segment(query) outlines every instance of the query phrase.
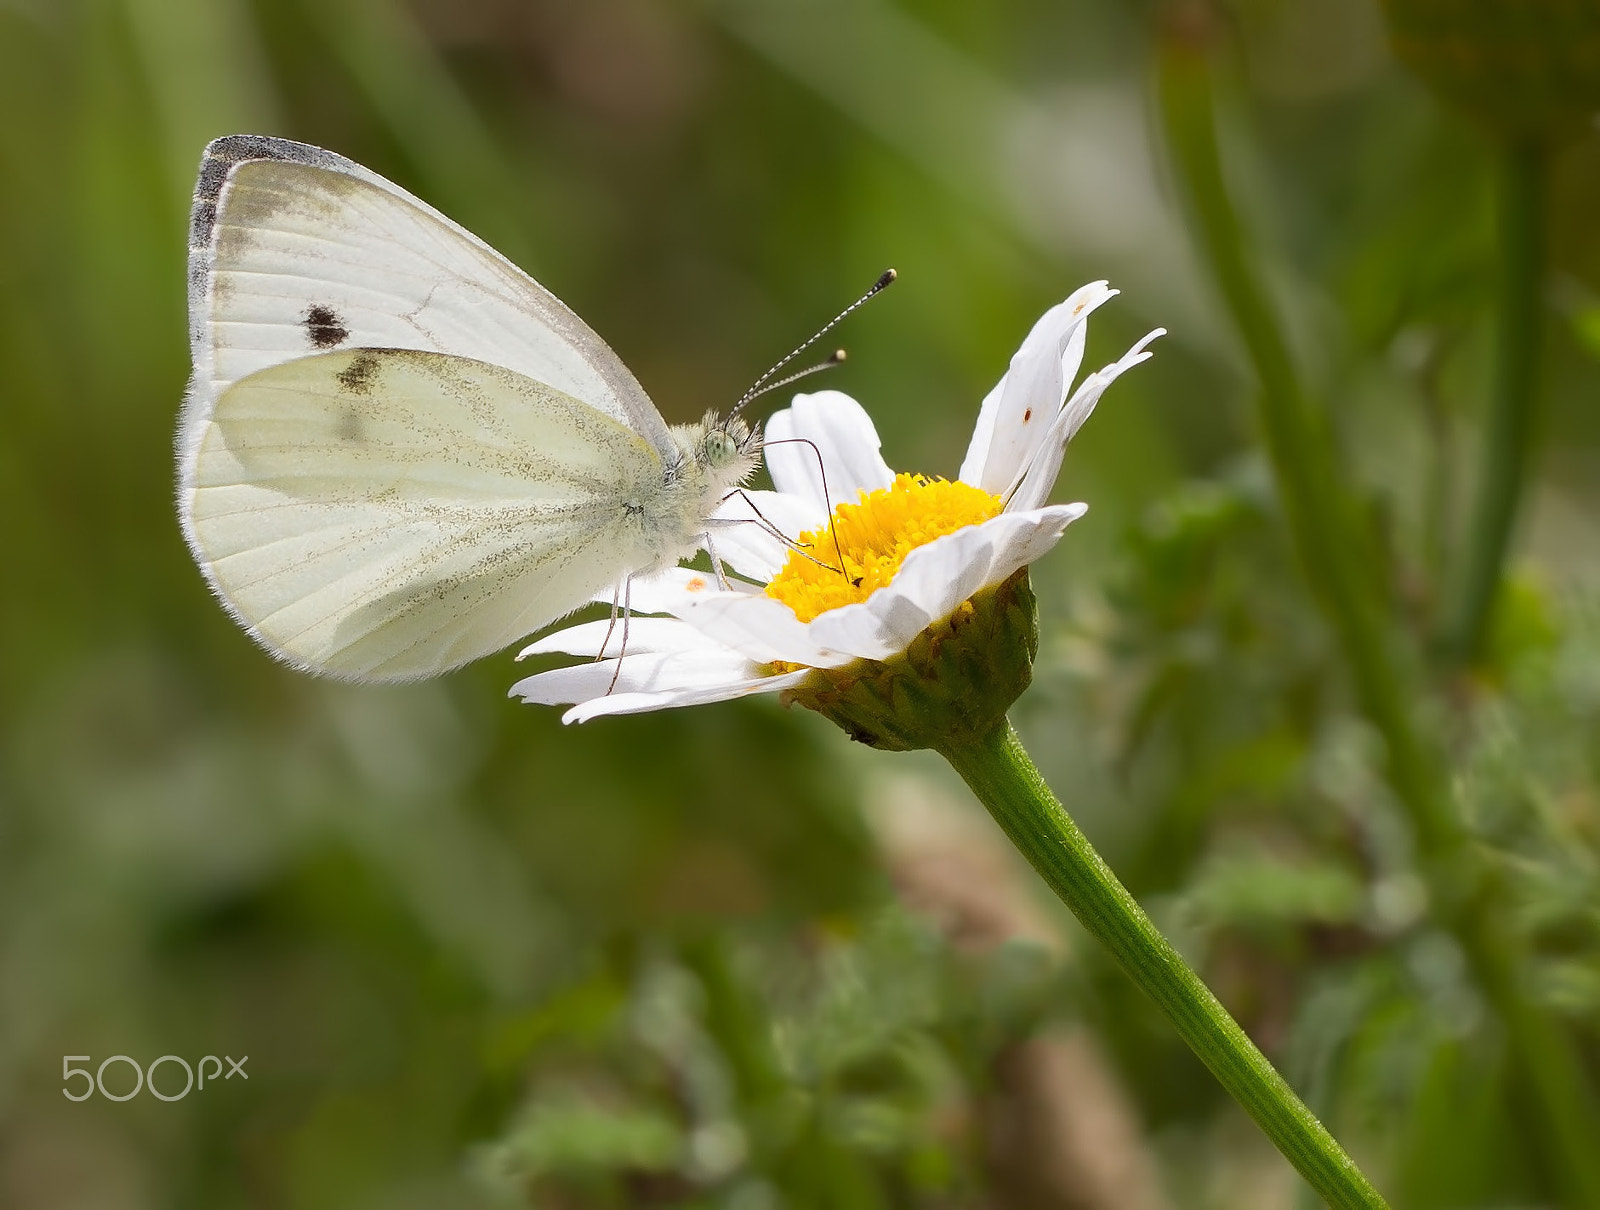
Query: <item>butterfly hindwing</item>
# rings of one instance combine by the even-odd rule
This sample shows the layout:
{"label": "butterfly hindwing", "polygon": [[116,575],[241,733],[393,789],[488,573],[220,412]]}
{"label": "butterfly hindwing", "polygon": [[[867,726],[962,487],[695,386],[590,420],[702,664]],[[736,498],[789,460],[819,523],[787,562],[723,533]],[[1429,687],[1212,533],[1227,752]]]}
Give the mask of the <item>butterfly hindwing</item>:
{"label": "butterfly hindwing", "polygon": [[626,502],[660,489],[664,464],[651,446],[628,427],[570,395],[501,366],[436,352],[359,349],[298,357],[249,374],[222,391],[194,439],[186,530],[202,569],[241,621],[269,649],[298,666],[342,676],[385,680],[431,675],[493,652],[573,609],[650,557],[628,525]]}

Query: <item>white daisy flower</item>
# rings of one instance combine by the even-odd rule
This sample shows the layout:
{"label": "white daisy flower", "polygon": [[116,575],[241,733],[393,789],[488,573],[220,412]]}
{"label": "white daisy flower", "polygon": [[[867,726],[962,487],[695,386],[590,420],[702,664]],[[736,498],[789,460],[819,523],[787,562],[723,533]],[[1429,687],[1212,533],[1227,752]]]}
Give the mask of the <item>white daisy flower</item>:
{"label": "white daisy flower", "polygon": [[[519,657],[555,653],[588,657],[588,662],[537,673],[516,683],[509,693],[529,703],[570,704],[564,722],[776,692],[808,704],[906,656],[920,639],[973,615],[972,600],[1014,581],[1027,593],[1025,567],[1052,548],[1086,504],[1046,505],[1069,441],[1112,381],[1150,355],[1145,347],[1164,331],[1155,329],[1112,365],[1090,374],[1068,394],[1082,362],[1088,314],[1117,293],[1096,281],[1041,316],[982,405],[973,437],[956,481],[894,473],[881,458],[879,437],[866,411],[837,390],[798,395],[766,424],[765,457],[776,490],[735,493],[719,511],[714,541],[719,557],[741,577],[726,581],[684,567],[631,585],[627,596],[634,615],[629,623],[623,652],[622,625],[597,620],[555,631],[526,648]],[[1028,683],[1025,675],[1000,710]],[[1031,594],[1024,603],[1031,627]]]}

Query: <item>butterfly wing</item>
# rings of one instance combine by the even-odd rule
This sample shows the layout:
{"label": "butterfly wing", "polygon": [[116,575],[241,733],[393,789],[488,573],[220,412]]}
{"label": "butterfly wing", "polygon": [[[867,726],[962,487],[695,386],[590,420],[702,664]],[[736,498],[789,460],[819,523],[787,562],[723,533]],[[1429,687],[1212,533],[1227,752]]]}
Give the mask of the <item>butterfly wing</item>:
{"label": "butterfly wing", "polygon": [[202,570],[239,621],[270,651],[300,668],[358,679],[397,680],[433,675],[497,650],[574,609],[648,559],[627,504],[659,490],[665,468],[653,448],[629,427],[566,393],[498,365],[422,351],[363,349],[298,357],[245,376],[223,391],[196,437],[186,530]]}
{"label": "butterfly wing", "polygon": [[189,303],[194,372],[180,433],[180,457],[187,465],[216,401],[231,383],[255,371],[312,353],[338,348],[381,347],[442,352],[499,364],[581,400],[636,431],[665,459],[674,451],[666,425],[632,375],[607,345],[555,296],[466,230],[388,180],[334,153],[292,141],[258,136],[230,136],[211,143],[204,154],[191,217]]}

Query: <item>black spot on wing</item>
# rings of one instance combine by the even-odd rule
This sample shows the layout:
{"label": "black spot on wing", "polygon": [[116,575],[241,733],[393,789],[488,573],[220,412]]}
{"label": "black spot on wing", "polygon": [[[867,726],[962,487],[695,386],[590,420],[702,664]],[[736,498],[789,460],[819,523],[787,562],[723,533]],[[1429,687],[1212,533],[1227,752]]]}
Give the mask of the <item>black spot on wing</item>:
{"label": "black spot on wing", "polygon": [[336,312],[325,304],[314,304],[308,307],[303,319],[303,324],[312,347],[319,350],[332,349],[349,338],[349,332]]}
{"label": "black spot on wing", "polygon": [[372,175],[346,158],[317,147],[269,136],[253,135],[229,135],[212,141],[202,155],[190,216],[188,292],[191,338],[197,357],[207,320],[206,297],[212,275],[222,194],[238,166],[252,161],[269,160],[324,169],[348,178],[362,178]]}
{"label": "black spot on wing", "polygon": [[355,355],[346,367],[336,375],[336,379],[343,390],[358,395],[370,395],[375,387],[381,365],[377,358],[368,353],[363,352]]}

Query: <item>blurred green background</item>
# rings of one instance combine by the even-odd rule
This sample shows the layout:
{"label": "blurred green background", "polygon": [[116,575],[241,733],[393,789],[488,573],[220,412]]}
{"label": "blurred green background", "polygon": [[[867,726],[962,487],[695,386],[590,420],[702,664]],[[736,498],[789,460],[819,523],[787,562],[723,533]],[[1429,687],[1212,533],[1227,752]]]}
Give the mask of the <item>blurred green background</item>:
{"label": "blurred green background", "polygon": [[[266,131],[333,147],[428,199],[537,275],[613,345],[671,420],[729,404],[756,374],[892,264],[902,281],[840,333],[853,357],[831,380],[874,412],[892,466],[954,475],[979,401],[1041,309],[1100,276],[1125,292],[1095,317],[1088,364],[1109,362],[1150,326],[1169,327],[1152,361],[1117,384],[1071,450],[1058,493],[1093,509],[1035,574],[1044,634],[1035,685],[1013,715],[1058,791],[1125,880],[1398,1207],[1573,1205],[1539,1113],[1527,1111],[1503,1024],[1429,895],[1430,880],[1337,643],[1301,572],[1259,434],[1253,373],[1186,220],[1153,84],[1161,38],[1184,38],[1199,7],[1045,0],[0,0],[0,509],[5,557],[0,669],[0,1205],[25,1210],[260,1207],[1303,1207],[1306,1191],[1170,1031],[1010,858],[978,807],[938,761],[858,750],[821,720],[762,700],[562,728],[555,712],[508,704],[508,656],[418,687],[353,689],[292,674],[259,652],[208,597],[173,519],[172,431],[185,374],[185,212],[201,146],[220,133]],[[1366,569],[1417,672],[1406,703],[1444,771],[1530,1011],[1564,1038],[1579,1082],[1600,1071],[1600,143],[1581,125],[1550,155],[1540,428],[1505,588],[1486,650],[1465,672],[1434,655],[1471,512],[1492,366],[1495,138],[1442,106],[1393,59],[1379,7],[1355,0],[1239,0],[1208,19],[1227,181],[1303,379],[1335,436],[1337,482],[1382,544]],[[247,1073],[168,1102],[63,1098],[62,1056],[248,1056]]]}

